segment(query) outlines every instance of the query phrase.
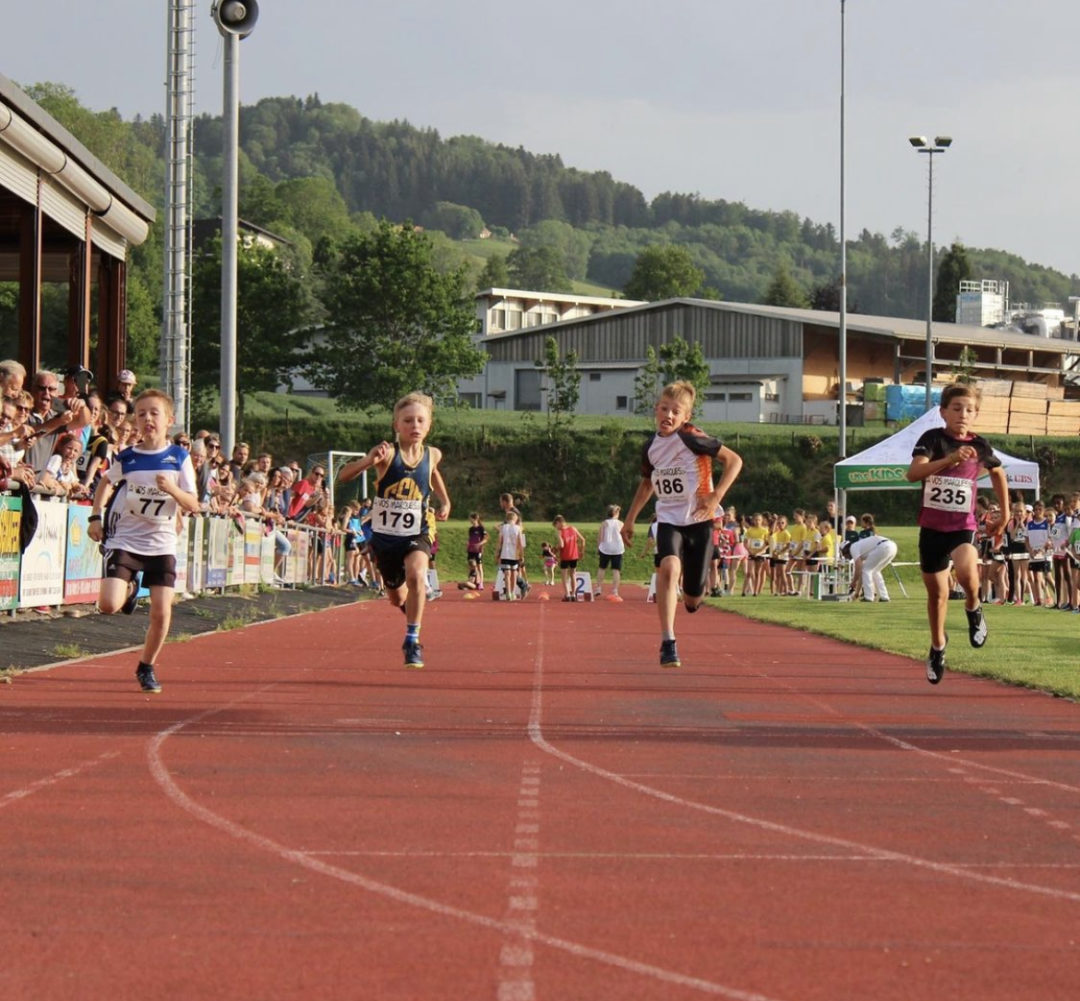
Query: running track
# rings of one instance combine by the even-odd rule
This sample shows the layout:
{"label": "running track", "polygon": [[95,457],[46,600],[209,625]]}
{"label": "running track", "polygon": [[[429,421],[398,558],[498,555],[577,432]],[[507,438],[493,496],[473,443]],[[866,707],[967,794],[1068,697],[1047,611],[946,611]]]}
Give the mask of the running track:
{"label": "running track", "polygon": [[707,610],[679,618],[682,670],[658,669],[655,611],[639,597],[620,604],[466,601],[456,592],[430,607],[423,638],[429,667],[414,673],[400,667],[401,616],[384,602],[353,605],[169,645],[160,667],[165,693],[150,698],[135,691],[132,652],[58,665],[0,688],[0,897],[5,929],[0,994],[7,1001],[162,999],[396,999],[510,1001],[727,998],[799,1001],[1073,999],[1080,988],[1080,715],[1072,703],[953,674],[932,689],[917,663]]}

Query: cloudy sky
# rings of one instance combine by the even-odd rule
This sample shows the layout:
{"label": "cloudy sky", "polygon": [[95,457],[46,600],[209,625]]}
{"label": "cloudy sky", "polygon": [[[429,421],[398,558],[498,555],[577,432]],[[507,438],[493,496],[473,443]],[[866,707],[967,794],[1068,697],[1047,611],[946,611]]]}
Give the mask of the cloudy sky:
{"label": "cloudy sky", "polygon": [[[322,100],[348,103],[375,120],[401,119],[451,135],[465,133],[543,153],[558,153],[570,167],[606,170],[652,197],[666,189],[743,202],[754,208],[786,210],[839,226],[841,0],[548,0],[538,5],[489,0],[261,0],[258,26],[241,45],[241,99],[318,93]],[[1074,111],[1080,92],[1080,4],[1064,0],[846,0],[847,232],[909,230],[926,238],[927,158],[908,146],[908,135],[952,135],[955,145],[934,162],[934,239],[1009,250],[1035,262],[1080,275],[1080,235],[1071,224],[1080,217],[1080,129]],[[168,0],[55,0],[43,7],[23,2],[6,11],[0,72],[21,84],[50,80],[67,84],[91,109],[117,108],[127,117],[163,112]],[[221,46],[207,0],[197,5],[197,111],[218,114],[221,109]]]}

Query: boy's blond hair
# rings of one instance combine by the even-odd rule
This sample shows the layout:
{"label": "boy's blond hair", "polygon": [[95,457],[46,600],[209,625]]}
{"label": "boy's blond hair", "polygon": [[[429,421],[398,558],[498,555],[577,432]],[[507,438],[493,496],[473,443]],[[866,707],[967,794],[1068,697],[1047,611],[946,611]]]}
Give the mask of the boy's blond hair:
{"label": "boy's blond hair", "polygon": [[959,382],[954,382],[946,386],[942,392],[940,407],[945,410],[953,399],[967,397],[973,399],[977,410],[981,405],[981,390],[977,387],[970,384]]}
{"label": "boy's blond hair", "polygon": [[433,416],[434,402],[430,396],[417,391],[405,395],[396,402],[393,409],[393,415],[395,422],[399,412],[407,406],[418,405],[427,409],[429,416]]}
{"label": "boy's blond hair", "polygon": [[137,405],[144,400],[151,399],[158,399],[164,404],[170,415],[175,415],[175,405],[172,397],[163,390],[155,388],[148,388],[140,393],[134,400],[134,405]]}
{"label": "boy's blond hair", "polygon": [[666,385],[661,392],[660,397],[673,399],[687,406],[689,411],[693,412],[696,400],[696,390],[693,384],[686,380],[679,380]]}

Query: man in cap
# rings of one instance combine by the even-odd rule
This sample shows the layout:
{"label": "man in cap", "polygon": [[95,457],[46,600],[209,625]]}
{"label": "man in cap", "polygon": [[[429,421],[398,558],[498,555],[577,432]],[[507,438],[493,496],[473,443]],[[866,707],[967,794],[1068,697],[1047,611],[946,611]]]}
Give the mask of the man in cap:
{"label": "man in cap", "polygon": [[137,383],[136,377],[132,370],[128,369],[123,369],[118,373],[117,380],[119,393],[126,402],[132,402],[134,389]]}

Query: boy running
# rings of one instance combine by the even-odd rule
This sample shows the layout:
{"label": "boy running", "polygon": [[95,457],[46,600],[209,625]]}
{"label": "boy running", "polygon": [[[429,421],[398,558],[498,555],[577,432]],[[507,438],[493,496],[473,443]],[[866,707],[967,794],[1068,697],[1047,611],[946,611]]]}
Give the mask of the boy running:
{"label": "boy running", "polygon": [[[671,668],[681,666],[676,648],[674,626],[680,574],[687,612],[696,612],[705,594],[712,548],[712,523],[715,512],[742,468],[742,457],[690,423],[696,395],[693,385],[685,380],[665,386],[655,407],[656,432],[646,443],[642,453],[641,480],[630,505],[622,530],[624,542],[631,545],[636,518],[652,494],[656,493],[657,553],[660,561],[657,579],[656,599],[661,625],[660,665]],[[713,460],[723,463],[723,473],[715,489],[712,482]]]}
{"label": "boy running", "polygon": [[422,668],[424,664],[419,636],[425,604],[433,534],[430,499],[434,496],[441,505],[433,517],[444,522],[449,516],[451,505],[439,468],[442,456],[440,449],[423,444],[432,424],[433,401],[425,394],[413,392],[399,399],[394,408],[392,425],[397,442],[382,441],[366,455],[343,466],[338,477],[340,482],[348,482],[369,468],[375,468],[377,479],[372,514],[371,548],[391,604],[402,609],[406,619],[406,631],[403,649],[405,668]]}
{"label": "boy running", "polygon": [[139,572],[150,593],[150,619],[136,676],[141,690],[150,694],[162,691],[153,667],[169,632],[176,574],[177,511],[195,514],[200,510],[193,465],[186,449],[169,443],[168,431],[174,417],[173,401],[166,393],[150,388],[139,395],[135,402],[135,419],[141,443],[124,449],[102,474],[94,494],[88,530],[89,538],[104,545],[105,571],[97,604],[102,614],[132,613],[136,608]]}
{"label": "boy running", "polygon": [[[927,680],[932,684],[940,683],[945,670],[946,620],[949,592],[949,566],[951,561],[958,584],[964,591],[970,644],[978,649],[986,642],[987,630],[980,603],[978,554],[974,545],[976,484],[985,469],[989,474],[1001,511],[1009,511],[1007,478],[989,443],[972,429],[979,413],[980,395],[976,388],[955,382],[944,389],[939,410],[946,426],[925,431],[916,444],[906,477],[909,482],[922,482],[921,508],[918,516],[920,565],[927,596],[931,644],[926,666]],[[1004,522],[999,515],[986,525],[996,544],[1000,545]]]}

